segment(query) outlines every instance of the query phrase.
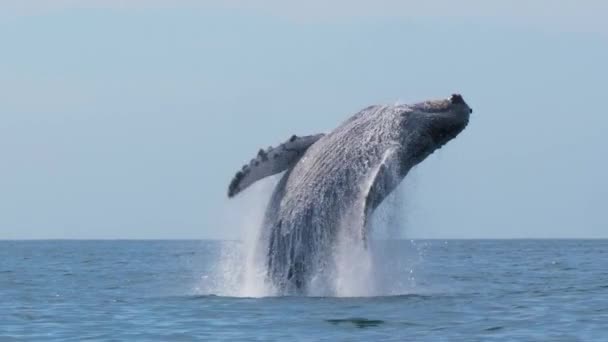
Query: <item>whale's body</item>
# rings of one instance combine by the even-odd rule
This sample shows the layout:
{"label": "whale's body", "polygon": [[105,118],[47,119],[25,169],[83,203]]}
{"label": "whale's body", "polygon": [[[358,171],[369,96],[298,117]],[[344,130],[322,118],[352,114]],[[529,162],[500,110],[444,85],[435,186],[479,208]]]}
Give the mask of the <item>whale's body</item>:
{"label": "whale's body", "polygon": [[470,109],[459,95],[453,95],[450,99],[425,102],[413,105],[371,106],[357,113],[330,133],[298,138],[294,136],[287,142],[275,149],[260,150],[257,158],[236,175],[229,189],[229,197],[234,195],[257,180],[271,174],[286,171],[276,186],[266,210],[261,237],[265,251],[267,279],[280,294],[304,293],[313,277],[327,276],[331,269],[331,255],[340,231],[348,230],[363,241],[367,239],[367,220],[374,210],[407,174],[409,170],[464,129],[468,122]]}

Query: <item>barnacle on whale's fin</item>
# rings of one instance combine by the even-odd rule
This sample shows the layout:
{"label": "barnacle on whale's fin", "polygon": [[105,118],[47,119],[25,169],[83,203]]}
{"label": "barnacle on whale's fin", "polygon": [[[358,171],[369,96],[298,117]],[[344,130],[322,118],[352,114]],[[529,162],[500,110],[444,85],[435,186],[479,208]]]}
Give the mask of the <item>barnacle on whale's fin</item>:
{"label": "barnacle on whale's fin", "polygon": [[307,149],[325,134],[317,134],[315,135],[303,136],[299,137],[295,135],[291,136],[287,141],[275,148],[271,147],[259,150],[256,157],[247,164],[243,166],[241,170],[236,173],[229,186],[228,191],[228,197],[234,196],[255,182],[268,176],[282,172],[294,166]]}

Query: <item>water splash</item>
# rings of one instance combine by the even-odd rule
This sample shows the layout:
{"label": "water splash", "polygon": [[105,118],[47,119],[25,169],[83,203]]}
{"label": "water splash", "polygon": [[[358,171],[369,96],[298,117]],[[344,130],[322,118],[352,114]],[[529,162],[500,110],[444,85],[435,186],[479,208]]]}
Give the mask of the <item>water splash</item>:
{"label": "water splash", "polygon": [[[366,244],[359,233],[364,230],[362,214],[364,199],[359,197],[354,208],[341,219],[334,246],[331,247],[330,260],[327,267],[312,275],[306,296],[360,297],[410,294],[415,291],[415,279],[412,265],[417,260],[404,260],[402,252],[390,247],[391,241],[402,237],[405,225],[405,192],[397,189],[376,209],[371,219],[369,236]],[[240,218],[237,224],[240,228],[242,239],[238,241],[224,241],[212,271],[203,280],[206,286],[201,287],[200,293],[239,297],[257,297],[274,296],[280,293],[267,278],[267,259],[268,237],[263,236],[262,222],[268,200],[278,180],[278,176],[257,184],[231,206],[229,214]],[[367,182],[361,185],[362,189],[370,186]]]}
{"label": "water splash", "polygon": [[224,220],[227,226],[237,225],[241,239],[234,241],[224,241],[216,255],[211,269],[201,280],[197,292],[201,294],[209,294],[234,297],[258,297],[271,296],[275,293],[270,283],[266,281],[265,256],[264,252],[266,247],[265,240],[260,236],[265,209],[272,191],[279,177],[270,177],[257,183],[249,189],[247,193],[229,202]]}
{"label": "water splash", "polygon": [[[313,275],[306,295],[313,296],[356,297],[396,295],[408,294],[416,291],[416,287],[413,264],[419,261],[419,252],[407,253],[413,256],[409,259],[403,259],[403,252],[392,248],[391,240],[400,239],[404,230],[404,215],[405,192],[398,189],[385,200],[372,216],[370,237],[366,246],[358,233],[363,220],[357,210],[342,219],[336,243],[332,250],[330,268]],[[201,281],[198,293],[237,297],[257,297],[274,296],[279,293],[266,278],[266,259],[267,240],[261,236],[264,211],[278,178],[274,177],[253,187],[230,208],[229,214],[239,217],[238,223],[243,239],[236,241],[225,241],[218,252],[212,269]],[[418,248],[412,243],[412,249]]]}
{"label": "water splash", "polygon": [[420,261],[421,254],[417,246],[412,242],[408,245],[413,249],[408,254],[394,247],[401,246],[400,241],[405,231],[406,223],[405,191],[395,191],[375,210],[368,227],[369,238],[365,244],[356,232],[363,227],[351,227],[362,221],[351,218],[343,219],[342,224],[346,226],[341,230],[334,256],[336,268],[334,279],[335,296],[344,297],[356,297],[398,295],[409,294],[417,291],[414,265]]}

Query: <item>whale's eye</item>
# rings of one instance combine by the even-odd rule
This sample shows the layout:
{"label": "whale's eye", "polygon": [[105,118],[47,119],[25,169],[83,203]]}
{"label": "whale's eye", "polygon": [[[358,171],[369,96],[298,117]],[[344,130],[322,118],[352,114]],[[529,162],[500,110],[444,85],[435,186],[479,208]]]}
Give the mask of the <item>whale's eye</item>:
{"label": "whale's eye", "polygon": [[450,100],[452,104],[462,104],[465,102],[460,94],[453,94],[452,96],[451,94]]}

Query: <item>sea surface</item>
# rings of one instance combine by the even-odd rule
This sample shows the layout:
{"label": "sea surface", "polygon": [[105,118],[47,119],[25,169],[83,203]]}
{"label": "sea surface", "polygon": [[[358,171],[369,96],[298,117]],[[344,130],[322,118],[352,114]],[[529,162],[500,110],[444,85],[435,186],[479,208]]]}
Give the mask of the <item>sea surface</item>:
{"label": "sea surface", "polygon": [[608,341],[608,240],[392,240],[377,243],[379,273],[375,290],[357,297],[243,297],[242,261],[238,241],[0,241],[0,341],[403,341]]}

